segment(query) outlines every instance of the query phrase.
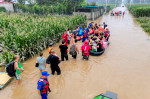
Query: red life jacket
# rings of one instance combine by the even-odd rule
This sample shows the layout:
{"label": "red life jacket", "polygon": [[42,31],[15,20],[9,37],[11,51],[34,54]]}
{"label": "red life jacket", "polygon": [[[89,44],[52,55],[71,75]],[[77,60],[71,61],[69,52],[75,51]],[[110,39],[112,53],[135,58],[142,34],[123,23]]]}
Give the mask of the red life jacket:
{"label": "red life jacket", "polygon": [[81,47],[83,54],[84,55],[89,55],[91,47],[89,45],[85,44]]}
{"label": "red life jacket", "polygon": [[68,40],[68,34],[63,34],[62,36],[65,42],[66,41]]}
{"label": "red life jacket", "polygon": [[41,94],[44,94],[50,91],[49,84],[49,82],[42,78],[40,78],[39,81],[42,81],[44,83],[44,87],[41,88],[40,91]]}
{"label": "red life jacket", "polygon": [[87,33],[85,32],[84,31],[83,37],[87,37]]}
{"label": "red life jacket", "polygon": [[106,31],[104,35],[107,37],[109,36],[110,31]]}

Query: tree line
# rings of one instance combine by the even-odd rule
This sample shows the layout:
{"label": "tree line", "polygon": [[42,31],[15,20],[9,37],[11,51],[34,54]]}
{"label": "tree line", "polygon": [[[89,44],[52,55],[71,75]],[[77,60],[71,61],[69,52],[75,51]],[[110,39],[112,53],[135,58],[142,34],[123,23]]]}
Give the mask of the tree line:
{"label": "tree line", "polygon": [[13,6],[15,6],[15,10],[17,11],[21,11],[20,10],[24,12],[30,13],[45,14],[53,13],[64,14],[72,14],[73,10],[74,12],[75,7],[84,6],[86,6],[87,5],[86,0],[34,0],[36,1],[30,0],[29,3],[30,4],[25,4],[25,1],[23,0],[18,0],[19,3],[17,3]]}

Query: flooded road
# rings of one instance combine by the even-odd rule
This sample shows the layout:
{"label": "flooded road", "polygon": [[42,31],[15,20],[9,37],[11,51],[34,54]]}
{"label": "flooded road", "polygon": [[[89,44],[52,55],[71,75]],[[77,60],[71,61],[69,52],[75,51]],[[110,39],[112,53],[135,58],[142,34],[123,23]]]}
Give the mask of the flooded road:
{"label": "flooded road", "polygon": [[[60,76],[54,75],[49,76],[50,87],[52,91],[48,96],[48,99],[91,99],[101,93],[105,93],[107,91],[111,91],[117,93],[119,99],[150,99],[150,58],[150,41],[147,40],[147,36],[140,26],[127,11],[125,16],[114,16],[106,15],[94,21],[99,24],[105,21],[108,25],[111,32],[110,45],[102,56],[94,57],[90,56],[89,61],[82,60],[81,51],[76,60],[69,55],[69,61],[63,62],[59,65],[62,71],[62,73]],[[23,65],[25,70],[22,74],[22,81],[20,85],[16,86],[14,79],[10,84],[0,91],[0,99],[38,99],[37,91],[36,86],[37,88],[37,82],[41,75],[38,69],[34,66],[37,56],[26,61],[24,65]],[[60,56],[59,47],[60,43],[54,45],[54,47],[58,56]],[[48,51],[47,49],[43,51],[45,57],[49,56],[48,55]],[[45,69],[50,73],[51,72],[49,66]],[[79,42],[79,46],[81,46],[82,42]]]}

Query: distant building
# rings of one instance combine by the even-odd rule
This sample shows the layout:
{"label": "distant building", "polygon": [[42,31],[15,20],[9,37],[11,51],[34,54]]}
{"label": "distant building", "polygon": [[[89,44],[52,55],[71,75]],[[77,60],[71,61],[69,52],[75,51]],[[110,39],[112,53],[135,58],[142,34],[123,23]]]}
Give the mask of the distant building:
{"label": "distant building", "polygon": [[[26,4],[31,4],[29,3],[33,4],[36,3],[36,0],[24,0],[23,3]],[[12,0],[13,3],[18,3],[18,0]]]}
{"label": "distant building", "polygon": [[76,11],[72,13],[75,15],[77,14],[82,15],[86,15],[87,17],[87,19],[94,20],[99,17],[103,15],[104,11],[104,7],[102,6],[87,6],[85,7],[78,7],[74,10]]}
{"label": "distant building", "polygon": [[4,0],[0,0],[0,7],[5,7],[6,10],[10,12],[14,12],[14,9],[13,4],[15,3],[11,2],[5,2]]}

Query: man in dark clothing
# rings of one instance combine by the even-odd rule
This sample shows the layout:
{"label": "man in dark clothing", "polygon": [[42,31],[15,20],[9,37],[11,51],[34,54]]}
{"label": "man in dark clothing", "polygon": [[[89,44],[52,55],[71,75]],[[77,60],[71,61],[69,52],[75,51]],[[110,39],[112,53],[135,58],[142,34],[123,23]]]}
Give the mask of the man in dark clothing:
{"label": "man in dark clothing", "polygon": [[51,64],[51,67],[52,75],[54,75],[56,70],[58,76],[59,75],[61,74],[61,71],[58,65],[60,63],[59,56],[58,58],[55,54],[55,52],[56,51],[52,50],[50,55],[49,56],[46,61],[47,64]]}
{"label": "man in dark clothing", "polygon": [[103,22],[104,30],[107,26],[108,25],[104,23],[106,22]]}
{"label": "man in dark clothing", "polygon": [[61,54],[61,60],[64,61],[64,57],[67,61],[68,59],[68,54],[67,53],[68,47],[66,46],[64,41],[62,41],[62,45],[59,46]]}
{"label": "man in dark clothing", "polygon": [[99,40],[97,43],[97,52],[101,52],[103,50],[102,45]]}

